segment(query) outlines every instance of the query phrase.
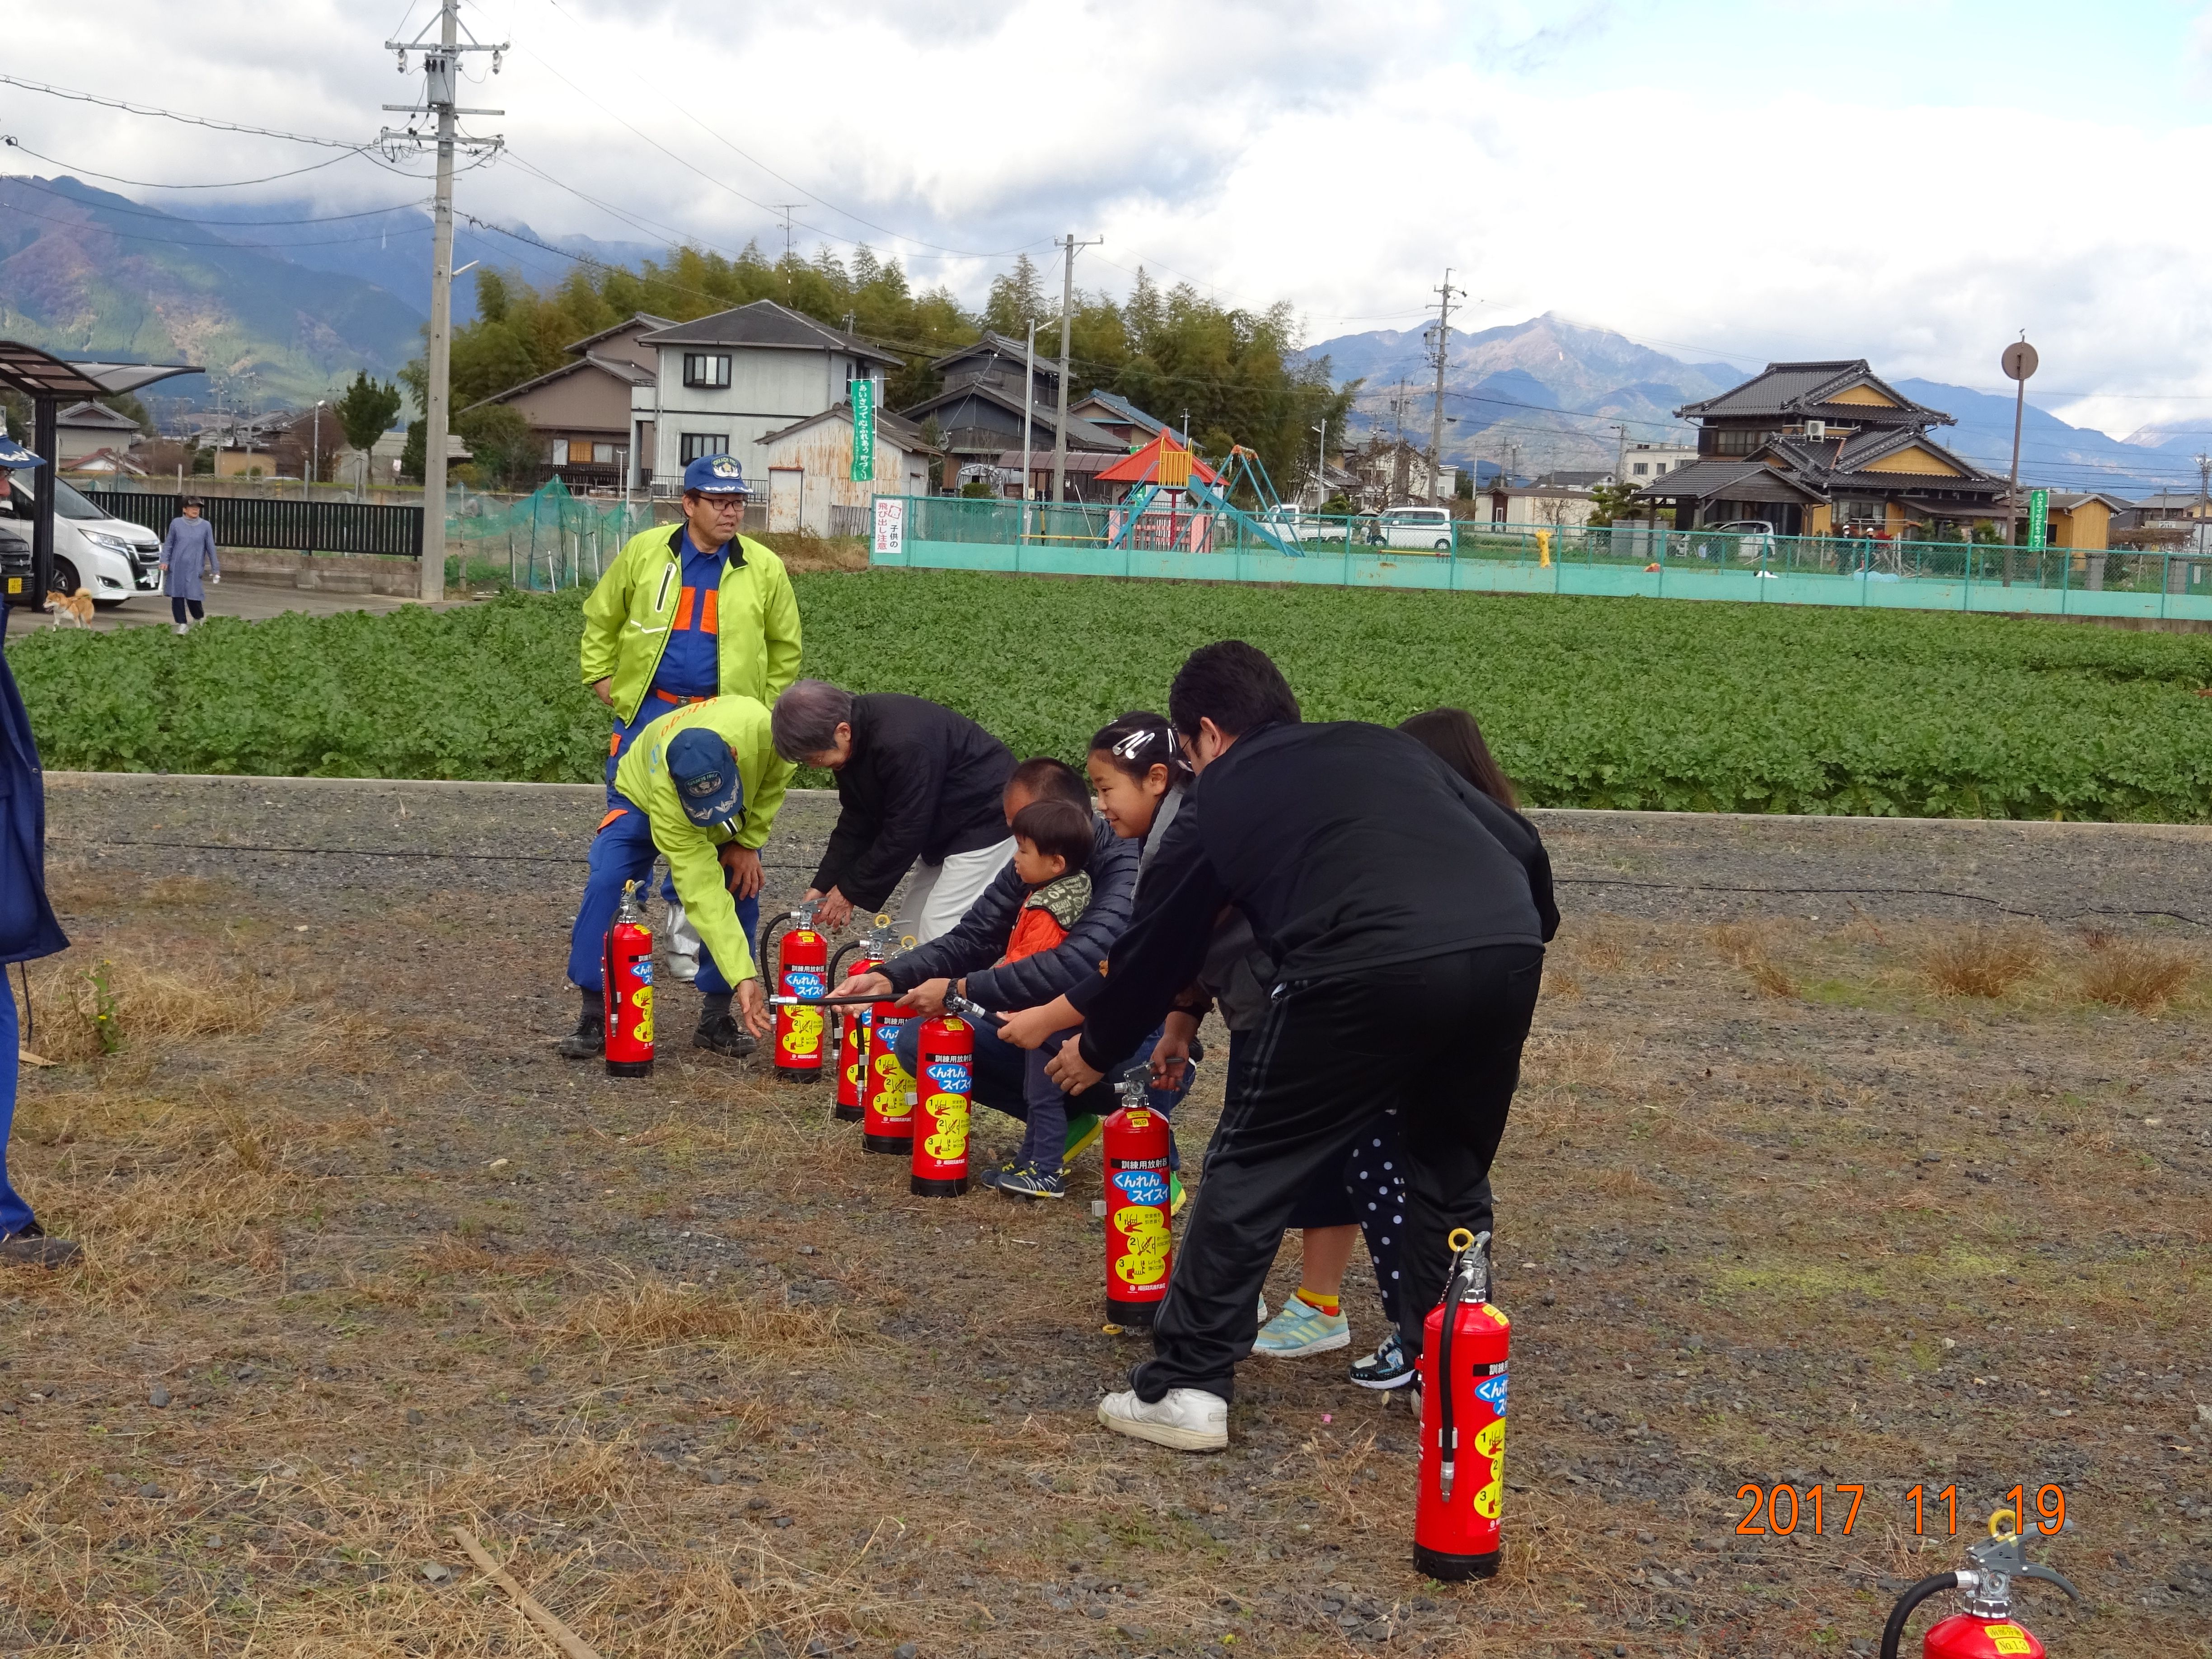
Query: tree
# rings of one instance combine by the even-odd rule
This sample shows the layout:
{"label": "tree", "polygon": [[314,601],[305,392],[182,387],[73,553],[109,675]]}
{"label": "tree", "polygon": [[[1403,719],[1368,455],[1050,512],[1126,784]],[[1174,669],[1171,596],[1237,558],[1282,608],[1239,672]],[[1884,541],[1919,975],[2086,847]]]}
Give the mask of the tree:
{"label": "tree", "polygon": [[393,383],[373,381],[364,371],[357,371],[354,382],[332,406],[349,446],[367,453],[390,428],[403,403],[401,393]]}
{"label": "tree", "polygon": [[1025,252],[1018,255],[1013,270],[992,280],[983,317],[985,326],[1011,338],[1022,339],[1030,324],[1050,315],[1038,268]]}
{"label": "tree", "polygon": [[419,484],[423,481],[427,456],[427,419],[418,418],[408,423],[406,438],[400,459],[400,476],[405,481]]}
{"label": "tree", "polygon": [[1588,523],[1594,527],[1609,526],[1620,518],[1632,515],[1632,500],[1639,487],[1626,482],[1595,484],[1591,490],[1592,509]]}
{"label": "tree", "polygon": [[491,404],[465,412],[456,422],[457,430],[471,453],[480,483],[491,489],[520,489],[544,452],[545,443],[520,411],[505,404]]}

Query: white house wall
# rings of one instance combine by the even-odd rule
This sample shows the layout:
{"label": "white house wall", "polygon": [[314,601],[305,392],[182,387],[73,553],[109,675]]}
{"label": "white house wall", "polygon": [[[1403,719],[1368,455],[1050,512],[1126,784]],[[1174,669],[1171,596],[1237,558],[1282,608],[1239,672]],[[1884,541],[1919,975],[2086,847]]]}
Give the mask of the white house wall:
{"label": "white house wall", "polygon": [[[758,438],[844,402],[852,360],[836,353],[794,349],[661,347],[656,417],[653,385],[632,390],[632,422],[654,422],[653,470],[655,478],[672,481],[681,472],[681,439],[685,432],[727,433],[730,450],[750,472],[759,451]],[[686,387],[683,383],[683,360],[687,351],[726,352],[731,358],[731,385],[725,388]],[[875,374],[878,407],[883,390],[879,371]]]}

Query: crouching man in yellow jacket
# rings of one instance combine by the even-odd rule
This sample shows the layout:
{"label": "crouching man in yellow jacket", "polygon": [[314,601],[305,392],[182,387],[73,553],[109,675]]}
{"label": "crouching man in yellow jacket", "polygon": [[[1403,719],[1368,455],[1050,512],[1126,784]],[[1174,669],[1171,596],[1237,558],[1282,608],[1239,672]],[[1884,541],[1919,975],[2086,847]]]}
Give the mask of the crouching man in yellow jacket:
{"label": "crouching man in yellow jacket", "polygon": [[[696,983],[705,1000],[693,1046],[737,1057],[751,1053],[773,1021],[749,943],[758,925],[759,857],[794,770],[774,752],[768,708],[750,696],[725,696],[673,709],[643,729],[624,750],[617,769],[611,806],[590,849],[587,885],[573,933],[568,975],[583,997],[579,1026],[559,1047],[568,1058],[593,1058],[604,1054],[603,944],[626,884],[647,880],[657,854],[667,857],[677,895],[700,934],[704,947]],[[743,1017],[743,1024],[730,1012],[733,994]]]}

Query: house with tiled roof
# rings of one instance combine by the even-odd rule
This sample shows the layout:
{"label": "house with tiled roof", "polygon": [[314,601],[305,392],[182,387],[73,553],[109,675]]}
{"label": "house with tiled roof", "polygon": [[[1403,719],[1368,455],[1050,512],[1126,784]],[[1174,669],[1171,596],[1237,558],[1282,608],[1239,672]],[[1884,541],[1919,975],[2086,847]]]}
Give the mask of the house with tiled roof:
{"label": "house with tiled roof", "polygon": [[1931,429],[1956,423],[1952,415],[1917,404],[1875,375],[1865,360],[1770,363],[1762,374],[1731,390],[1674,411],[1698,427],[1697,458],[1638,491],[1634,501],[1686,529],[1744,520],[1765,520],[1784,534],[1923,535],[2008,515],[2006,481],[1955,454],[1930,435]]}

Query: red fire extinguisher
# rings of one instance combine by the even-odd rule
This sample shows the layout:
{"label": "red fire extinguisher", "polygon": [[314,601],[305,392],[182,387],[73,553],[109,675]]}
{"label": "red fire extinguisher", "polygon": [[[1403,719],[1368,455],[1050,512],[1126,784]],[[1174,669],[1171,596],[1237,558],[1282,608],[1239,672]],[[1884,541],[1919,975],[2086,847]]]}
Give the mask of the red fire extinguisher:
{"label": "red fire extinguisher", "polygon": [[[864,1119],[863,1087],[871,1008],[862,1006],[843,1008],[838,1012],[837,1081],[832,1119],[857,1122]],[[833,983],[873,971],[881,965],[875,946],[875,933],[842,946],[828,975]],[[846,951],[859,951],[848,969],[842,965]]]}
{"label": "red fire extinguisher", "polygon": [[628,882],[605,940],[603,961],[604,1054],[606,1073],[611,1077],[649,1077],[653,1066],[653,936],[638,896],[638,883]]}
{"label": "red fire extinguisher", "polygon": [[1890,1613],[1881,1644],[1881,1659],[1898,1659],[1907,1621],[1917,1606],[1929,1596],[1954,1588],[1967,1592],[1966,1609],[1938,1622],[1924,1633],[1921,1650],[1923,1659],[2044,1659],[2045,1646],[2011,1615],[2010,1587],[2014,1579],[2034,1579],[2054,1583],[2077,1602],[2081,1599],[2076,1589],[2055,1570],[2025,1559],[2025,1541],[2016,1532],[2018,1516],[2013,1509],[1996,1510],[1990,1519],[1990,1537],[1969,1547],[1972,1569],[1932,1576],[1910,1587]]}
{"label": "red fire extinguisher", "polygon": [[1419,1571],[1438,1580],[1458,1581],[1495,1575],[1502,1560],[1501,1511],[1510,1326],[1506,1316],[1488,1300],[1487,1234],[1474,1235],[1456,1228],[1448,1240],[1455,1255],[1443,1298],[1427,1316],[1418,1373],[1422,1390],[1422,1440],[1415,1529],[1415,1564]]}
{"label": "red fire extinguisher", "polygon": [[909,1153],[914,1128],[915,1083],[894,1052],[897,1039],[915,1017],[913,1011],[900,1006],[895,1000],[884,1000],[869,1006],[869,1039],[863,1080],[863,1146],[867,1152],[902,1155]]}
{"label": "red fire extinguisher", "polygon": [[1171,1133],[1167,1119],[1147,1106],[1144,1070],[1136,1068],[1117,1086],[1123,1105],[1103,1121],[1102,1152],[1106,1207],[1106,1299],[1109,1321],[1127,1327],[1150,1328],[1167,1292],[1172,1262],[1170,1175]]}
{"label": "red fire extinguisher", "polygon": [[974,1026],[951,1012],[929,1018],[920,1027],[912,1130],[910,1191],[915,1195],[959,1196],[969,1189],[969,1128],[973,1074]]}
{"label": "red fire extinguisher", "polygon": [[[770,930],[786,920],[793,923],[779,938],[776,988],[781,994],[797,999],[818,999],[828,992],[829,940],[814,927],[815,902],[808,902],[770,924]],[[773,1066],[779,1081],[812,1084],[823,1076],[825,1024],[823,1009],[803,1003],[777,1007]]]}

